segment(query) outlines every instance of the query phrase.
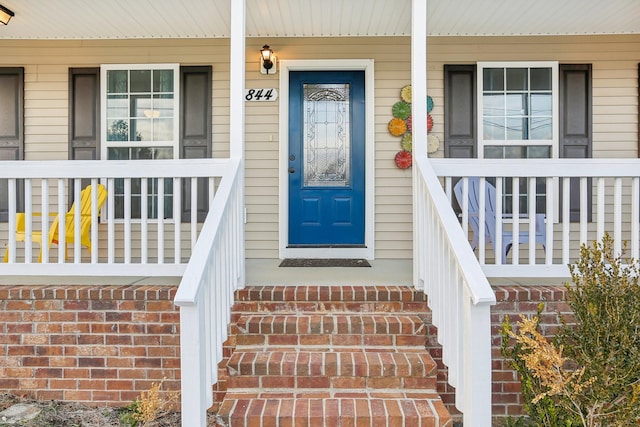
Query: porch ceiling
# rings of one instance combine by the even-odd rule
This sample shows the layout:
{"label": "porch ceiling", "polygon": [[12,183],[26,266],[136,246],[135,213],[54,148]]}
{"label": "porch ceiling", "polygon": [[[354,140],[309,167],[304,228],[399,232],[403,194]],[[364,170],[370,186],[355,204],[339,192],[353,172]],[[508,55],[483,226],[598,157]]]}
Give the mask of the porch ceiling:
{"label": "porch ceiling", "polygon": [[[8,26],[0,26],[0,39],[113,39],[136,38],[203,38],[230,37],[230,0],[21,0],[0,0],[1,4],[12,10],[16,14]],[[455,0],[428,0],[428,31],[433,36],[593,34],[640,34],[640,2],[636,0]],[[411,31],[411,0],[247,0],[247,37],[408,36]]]}

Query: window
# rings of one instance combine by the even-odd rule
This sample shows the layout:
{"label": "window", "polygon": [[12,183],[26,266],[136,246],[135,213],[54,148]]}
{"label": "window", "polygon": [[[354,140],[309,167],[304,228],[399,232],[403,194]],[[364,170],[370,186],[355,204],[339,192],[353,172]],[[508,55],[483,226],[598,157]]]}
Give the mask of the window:
{"label": "window", "polygon": [[[179,66],[175,64],[146,64],[142,65],[102,65],[101,70],[101,89],[103,106],[102,127],[102,157],[110,160],[167,159],[179,158]],[[157,211],[158,179],[148,179],[147,184],[148,198],[146,218],[160,218]],[[134,179],[131,184],[131,218],[141,218],[141,187],[144,182],[140,179]],[[115,183],[115,218],[124,218],[124,179],[117,179]],[[173,217],[172,179],[164,179],[164,210],[162,218],[169,219]]]}
{"label": "window", "polygon": [[[547,153],[541,148],[531,148],[537,145],[545,147],[551,158],[592,158],[592,64],[561,64],[557,65],[553,62],[515,63],[444,64],[444,149],[446,158],[486,158],[493,157],[516,158],[540,156]],[[553,134],[552,141],[531,139],[532,132],[528,130],[527,138],[516,142],[506,139],[506,130],[504,141],[485,139],[479,104],[483,101],[484,76],[483,72],[484,68],[524,68],[528,69],[551,68],[551,92],[552,98],[551,127]],[[580,215],[579,180],[571,179],[570,201],[570,221],[579,221]],[[528,95],[536,94],[539,87],[528,85]],[[508,84],[503,80],[504,88],[503,93],[506,97]],[[588,217],[591,221],[591,204],[588,204]],[[507,108],[503,106],[503,117],[508,117]],[[591,186],[589,186],[587,199],[591,199]],[[521,118],[529,120],[529,116],[522,114]],[[563,195],[557,193],[560,201]],[[525,93],[524,89],[516,92]]]}
{"label": "window", "polygon": [[[478,126],[479,158],[499,158],[508,159],[531,158],[558,158],[558,64],[553,62],[534,63],[478,63]],[[519,212],[528,213],[528,179],[520,179],[519,184]],[[536,211],[545,212],[545,179],[538,179],[536,183]],[[506,214],[512,213],[513,185],[512,180],[505,180],[503,206]]]}

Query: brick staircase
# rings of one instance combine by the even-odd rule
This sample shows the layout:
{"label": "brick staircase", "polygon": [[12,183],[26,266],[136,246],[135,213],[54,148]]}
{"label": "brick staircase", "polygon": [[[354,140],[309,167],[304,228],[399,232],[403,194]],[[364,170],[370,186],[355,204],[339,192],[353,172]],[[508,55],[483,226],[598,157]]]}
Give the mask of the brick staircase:
{"label": "brick staircase", "polygon": [[243,289],[236,294],[227,357],[221,365],[217,399],[224,398],[219,406],[217,421],[220,426],[377,426],[421,426],[426,427],[453,426],[452,420],[436,391],[436,365],[425,348],[428,313],[425,296],[406,287],[320,286],[263,286]]}

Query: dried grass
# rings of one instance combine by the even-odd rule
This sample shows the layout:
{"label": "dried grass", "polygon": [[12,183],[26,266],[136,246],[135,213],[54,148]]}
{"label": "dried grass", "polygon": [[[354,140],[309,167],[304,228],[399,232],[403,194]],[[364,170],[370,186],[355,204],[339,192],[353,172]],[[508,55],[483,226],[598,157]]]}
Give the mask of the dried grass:
{"label": "dried grass", "polygon": [[[95,407],[71,402],[49,401],[39,401],[7,394],[0,394],[0,411],[5,409],[17,403],[33,403],[38,405],[43,412],[34,420],[20,424],[21,427],[122,427],[118,417],[123,408],[107,407]],[[177,427],[181,426],[180,412],[165,412],[155,420],[145,425],[149,427]],[[207,426],[216,426],[213,414],[209,414]],[[6,426],[0,420],[0,427]]]}

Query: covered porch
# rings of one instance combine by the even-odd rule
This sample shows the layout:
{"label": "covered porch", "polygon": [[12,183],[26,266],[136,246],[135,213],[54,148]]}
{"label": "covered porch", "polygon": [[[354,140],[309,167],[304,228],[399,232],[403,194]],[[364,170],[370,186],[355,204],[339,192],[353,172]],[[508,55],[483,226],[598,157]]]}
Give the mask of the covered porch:
{"label": "covered porch", "polygon": [[[569,277],[567,265],[577,258],[579,246],[611,233],[620,249],[626,240],[634,258],[640,252],[640,164],[635,160],[599,159],[491,160],[443,160],[444,149],[427,155],[427,94],[433,90],[441,109],[436,118],[445,123],[442,64],[517,58],[518,43],[528,44],[527,61],[538,60],[537,36],[548,36],[545,47],[582,62],[590,40],[583,34],[600,35],[597,53],[603,68],[625,64],[626,70],[608,69],[601,80],[601,93],[617,92],[610,82],[624,81],[626,98],[629,86],[628,52],[622,61],[610,56],[609,45],[620,51],[635,47],[639,12],[633,0],[617,0],[604,20],[598,2],[567,1],[550,19],[547,11],[558,2],[530,5],[526,13],[516,4],[471,1],[455,4],[444,1],[330,1],[322,6],[310,1],[198,1],[182,6],[178,15],[152,1],[103,9],[98,25],[87,26],[86,10],[75,0],[59,0],[60,10],[31,0],[0,37],[20,39],[12,44],[13,59],[19,60],[25,46],[30,47],[30,90],[44,99],[29,99],[28,160],[3,161],[0,176],[7,205],[0,236],[8,261],[0,264],[3,280],[80,282],[88,277],[113,295],[113,284],[146,285],[155,280],[180,286],[174,291],[150,291],[157,297],[169,295],[180,309],[180,349],[183,425],[204,425],[205,414],[213,401],[212,385],[218,381],[217,363],[223,358],[234,293],[248,284],[306,282],[317,284],[394,282],[426,293],[456,406],[468,426],[489,426],[492,415],[492,306],[509,292],[495,291],[501,284],[558,285]],[[255,58],[247,56],[246,42],[270,38],[305,38],[286,47],[290,58],[314,62],[333,59],[340,37],[349,37],[350,45],[335,56],[376,62],[376,90],[369,125],[375,150],[368,151],[369,194],[370,269],[290,270],[278,267],[279,225],[279,198],[284,194],[281,182],[287,175],[286,119],[276,107],[246,106],[247,64],[255,66]],[[211,42],[217,51],[204,62],[221,61],[225,76],[215,90],[219,100],[215,159],[142,161],[58,160],[45,162],[47,137],[55,140],[57,157],[66,157],[67,129],[62,137],[42,133],[39,113],[55,115],[65,101],[68,68],[123,60],[105,39],[154,38],[172,46],[128,42],[126,55],[152,62],[199,62]],[[401,81],[413,87],[413,169],[398,171],[388,158],[398,150],[385,131],[389,108]],[[79,63],[44,65],[34,60],[46,38],[72,39],[70,43],[51,43],[52,47],[80,55]],[[401,52],[374,52],[373,41],[389,34],[396,38],[385,43]],[[54,90],[38,90],[39,78],[65,82]],[[630,152],[631,133],[627,123],[618,152]],[[195,38],[199,54],[179,52],[189,38]],[[104,199],[94,190],[81,203],[85,187],[104,188]],[[48,93],[58,92],[56,108],[48,107]],[[431,62],[427,50],[435,45],[437,62]],[[280,84],[249,77],[258,86]],[[142,25],[130,16],[147,17],[149,25]],[[352,21],[334,20],[335,10]],[[611,41],[621,34],[626,35],[621,45]],[[93,58],[93,47],[101,48],[101,57]],[[598,116],[613,115],[604,105]],[[57,17],[55,28],[42,23]],[[205,207],[206,219],[194,214]],[[465,45],[469,33],[478,38]],[[363,54],[359,37],[368,44]],[[23,15],[27,26],[16,25]],[[492,49],[495,35],[502,36]],[[317,59],[316,50],[327,50]],[[101,289],[89,289],[100,297]]]}

